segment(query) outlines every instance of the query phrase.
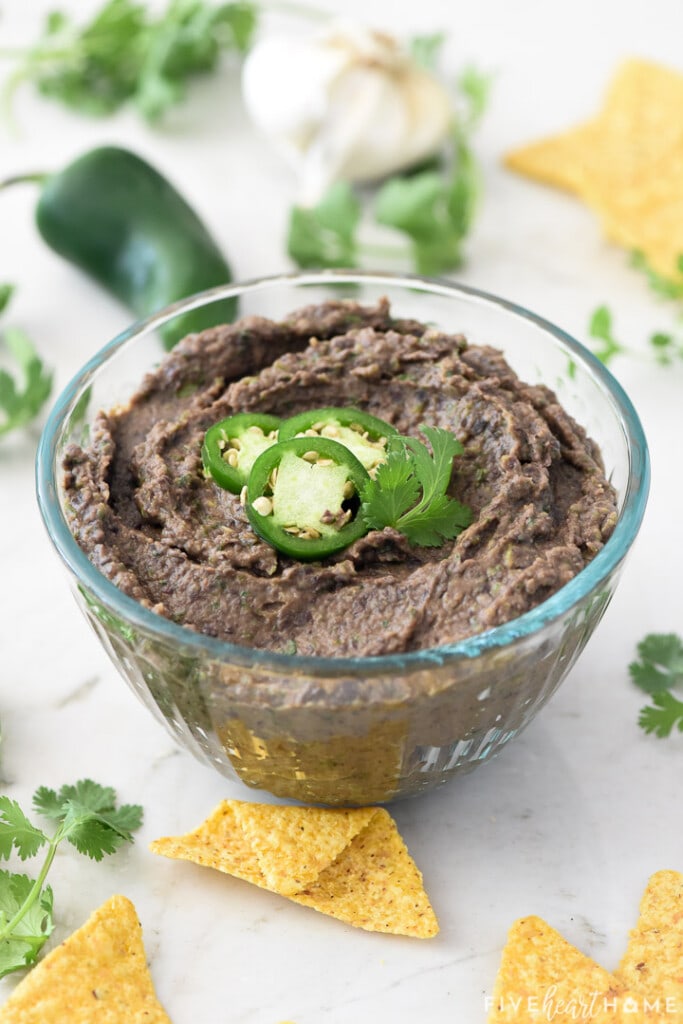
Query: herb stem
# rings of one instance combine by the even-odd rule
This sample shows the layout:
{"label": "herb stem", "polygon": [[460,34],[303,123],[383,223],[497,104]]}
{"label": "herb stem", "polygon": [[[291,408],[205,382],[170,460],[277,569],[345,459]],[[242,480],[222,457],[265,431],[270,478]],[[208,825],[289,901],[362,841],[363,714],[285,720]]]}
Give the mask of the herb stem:
{"label": "herb stem", "polygon": [[329,13],[310,7],[306,4],[293,2],[274,0],[261,0],[255,6],[265,11],[295,15],[306,17],[317,22],[321,22],[329,20]]}
{"label": "herb stem", "polygon": [[0,943],[12,936],[15,928],[20,922],[39,897],[56,853],[57,847],[64,835],[61,827],[50,840],[48,837],[48,851],[41,870],[25,900],[14,916],[0,931]]}
{"label": "herb stem", "polygon": [[358,244],[358,250],[367,256],[393,258],[405,258],[407,251],[407,247],[399,245],[393,245],[363,241]]}

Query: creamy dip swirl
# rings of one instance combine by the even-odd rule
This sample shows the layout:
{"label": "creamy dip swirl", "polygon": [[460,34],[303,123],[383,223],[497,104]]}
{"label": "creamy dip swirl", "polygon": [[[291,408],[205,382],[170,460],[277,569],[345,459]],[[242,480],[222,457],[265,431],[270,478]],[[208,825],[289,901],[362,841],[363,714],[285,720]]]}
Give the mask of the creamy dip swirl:
{"label": "creamy dip swirl", "polygon": [[[376,655],[430,648],[459,640],[519,616],[550,596],[583,569],[609,538],[617,518],[615,493],[605,477],[599,450],[546,386],[522,383],[496,348],[468,345],[466,339],[414,321],[394,320],[386,302],[366,308],[348,300],[299,309],[281,323],[253,316],[185,338],[144,381],[127,405],[99,414],[88,447],[69,446],[65,459],[65,486],[73,533],[95,566],[120,589],[154,611],[200,632],[246,646],[307,655],[341,656]],[[392,528],[374,531],[322,562],[303,564],[281,555],[254,534],[238,498],[204,475],[200,452],[205,431],[215,422],[241,411],[269,412],[282,418],[323,406],[353,406],[386,420],[404,434],[418,436],[420,423],[452,430],[465,448],[455,461],[449,493],[472,508],[475,520],[461,535],[439,548],[416,548]]]}

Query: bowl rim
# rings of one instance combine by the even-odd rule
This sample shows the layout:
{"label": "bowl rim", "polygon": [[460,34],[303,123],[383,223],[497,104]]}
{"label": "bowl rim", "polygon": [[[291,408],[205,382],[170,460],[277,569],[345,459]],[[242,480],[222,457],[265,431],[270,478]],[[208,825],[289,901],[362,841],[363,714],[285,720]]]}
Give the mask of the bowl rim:
{"label": "bowl rim", "polygon": [[[199,648],[214,660],[266,669],[332,677],[362,674],[376,676],[391,672],[414,671],[478,656],[484,651],[524,639],[558,619],[609,577],[627,555],[642,521],[649,489],[650,465],[647,443],[638,415],[626,392],[601,361],[566,331],[515,302],[472,286],[433,277],[391,271],[331,269],[275,274],[214,287],[174,303],[144,319],[136,321],[97,351],[66,385],[54,403],[40,437],[36,458],[36,488],[40,513],[52,544],[68,569],[97,599],[132,625],[186,648]],[[589,371],[609,397],[627,440],[629,469],[622,507],[613,534],[591,562],[564,586],[534,608],[512,620],[456,642],[415,651],[373,656],[328,657],[282,653],[247,647],[205,635],[153,612],[119,589],[92,564],[71,533],[59,502],[55,477],[57,440],[76,397],[83,393],[101,366],[120,349],[179,315],[206,304],[278,286],[322,286],[363,283],[463,298],[481,306],[490,306],[529,322],[558,341]]]}

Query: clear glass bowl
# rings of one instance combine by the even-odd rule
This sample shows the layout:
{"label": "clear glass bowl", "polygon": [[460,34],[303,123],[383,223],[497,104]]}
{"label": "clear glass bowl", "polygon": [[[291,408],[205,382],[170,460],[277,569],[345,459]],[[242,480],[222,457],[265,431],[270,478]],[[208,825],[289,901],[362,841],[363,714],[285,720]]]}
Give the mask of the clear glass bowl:
{"label": "clear glass bowl", "polygon": [[[37,454],[38,501],[50,538],[70,573],[77,601],[119,671],[144,703],[181,745],[228,777],[286,798],[332,805],[369,804],[423,792],[489,759],[524,728],[563,680],[598,623],[610,599],[644,513],[649,479],[647,447],[641,426],[629,399],[604,366],[563,331],[513,303],[461,286],[411,276],[329,271],[275,277],[214,289],[178,304],[127,330],[94,356],[61,394],[49,418]],[[524,381],[552,386],[564,406],[601,446],[607,474],[618,491],[619,517],[612,537],[588,566],[548,600],[517,619],[458,643],[412,653],[366,658],[325,658],[280,654],[245,648],[204,636],[153,613],[124,594],[95,569],[72,536],[65,517],[61,464],[66,445],[83,442],[96,411],[124,402],[162,355],[157,328],[191,309],[236,296],[242,314],[256,313],[280,320],[297,307],[346,295],[366,304],[388,296],[394,315],[418,319],[497,347]]]}

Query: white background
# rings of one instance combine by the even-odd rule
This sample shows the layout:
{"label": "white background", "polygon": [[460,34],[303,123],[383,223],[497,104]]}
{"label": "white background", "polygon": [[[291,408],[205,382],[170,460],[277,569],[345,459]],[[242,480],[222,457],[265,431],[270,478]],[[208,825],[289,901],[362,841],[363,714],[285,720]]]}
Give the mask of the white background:
{"label": "white background", "polygon": [[[607,968],[616,968],[649,873],[661,868],[683,869],[680,787],[683,737],[647,738],[635,724],[643,698],[627,679],[636,642],[649,631],[683,631],[680,525],[683,363],[665,371],[644,356],[623,358],[613,366],[640,413],[652,449],[653,485],[645,523],[605,620],[558,695],[503,756],[437,793],[394,808],[399,827],[422,871],[442,928],[439,938],[423,943],[362,933],[214,872],[155,858],[145,847],[150,838],[193,828],[222,797],[250,797],[179,750],[123,685],[71,600],[65,574],[44,534],[34,498],[33,461],[39,426],[0,442],[0,706],[3,789],[28,807],[33,789],[89,776],[116,787],[122,800],[143,803],[146,823],[135,846],[98,866],[65,849],[53,868],[58,942],[114,891],[128,895],[138,907],[157,993],[175,1024],[343,1024],[428,1019],[438,1024],[483,1022],[507,928],[517,916],[538,913]],[[477,142],[485,173],[485,198],[460,279],[523,304],[585,340],[589,313],[604,301],[615,311],[617,331],[626,343],[645,353],[647,334],[674,325],[674,309],[654,297],[625,254],[601,240],[595,218],[574,199],[506,173],[499,161],[504,150],[592,115],[619,59],[635,54],[682,67],[683,11],[678,0],[639,4],[613,0],[580,0],[562,5],[541,0],[393,3],[348,1],[343,10],[405,35],[444,29],[450,34],[443,65],[456,71],[469,61],[496,74],[492,103]],[[203,216],[232,262],[236,279],[285,270],[284,230],[295,183],[286,168],[250,127],[240,102],[237,73],[228,67],[222,75],[199,82],[161,129],[151,130],[129,111],[109,120],[87,120],[22,89],[15,104],[16,133],[0,124],[0,175],[55,168],[100,142],[134,147],[170,177]],[[26,329],[55,370],[55,394],[91,354],[129,322],[126,310],[45,247],[31,222],[36,190],[27,186],[0,194],[0,278],[19,287],[7,321]],[[33,41],[39,32],[43,0],[0,2],[0,46]],[[84,16],[95,4],[63,0],[62,7]],[[0,983],[0,998],[12,989],[17,976]]]}

